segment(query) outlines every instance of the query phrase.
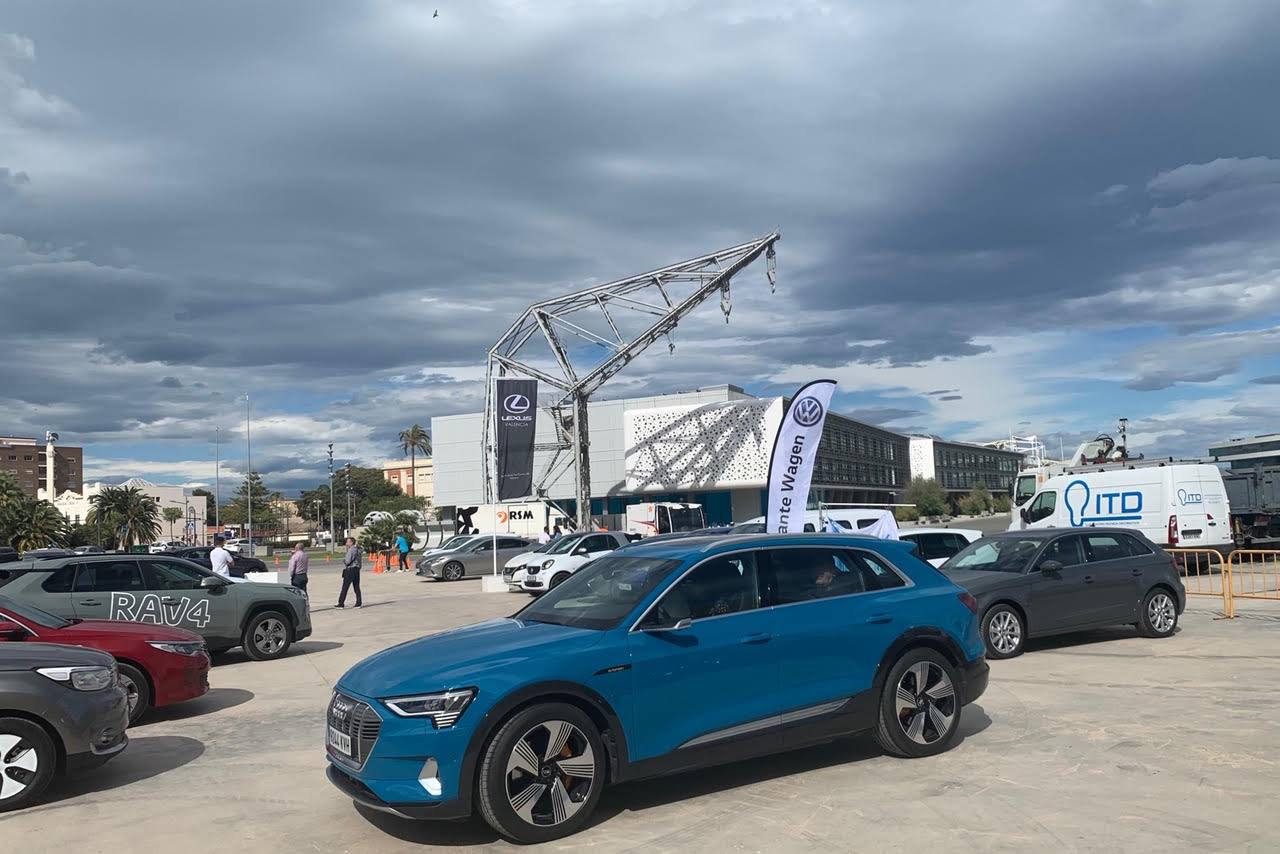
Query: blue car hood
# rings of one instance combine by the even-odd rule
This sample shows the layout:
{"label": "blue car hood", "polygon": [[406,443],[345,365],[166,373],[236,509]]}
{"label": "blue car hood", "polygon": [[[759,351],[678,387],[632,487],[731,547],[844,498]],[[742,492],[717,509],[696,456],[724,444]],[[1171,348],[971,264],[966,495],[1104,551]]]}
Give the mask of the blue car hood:
{"label": "blue car hood", "polygon": [[603,638],[605,632],[507,618],[486,621],[403,643],[375,654],[353,666],[339,681],[339,687],[367,697],[387,697],[444,690],[476,685],[492,672],[524,666],[537,659],[543,667],[552,656],[593,646]]}

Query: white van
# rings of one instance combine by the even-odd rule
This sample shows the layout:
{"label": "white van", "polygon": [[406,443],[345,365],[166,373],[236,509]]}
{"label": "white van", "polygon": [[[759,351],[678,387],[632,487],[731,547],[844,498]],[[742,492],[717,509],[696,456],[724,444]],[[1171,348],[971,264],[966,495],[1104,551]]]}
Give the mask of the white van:
{"label": "white van", "polygon": [[1169,547],[1212,548],[1228,547],[1232,544],[1229,507],[1220,469],[1208,464],[1172,464],[1064,474],[1048,478],[1016,515],[1008,530],[1102,526],[1136,528],[1154,543]]}
{"label": "white van", "polygon": [[[833,522],[844,531],[852,533],[863,533],[883,539],[898,539],[898,526],[892,512],[886,509],[864,508],[844,508],[834,507],[821,510],[807,510],[805,514],[804,532],[822,532],[827,526],[828,519]],[[734,526],[733,533],[764,533],[765,516],[760,516]]]}

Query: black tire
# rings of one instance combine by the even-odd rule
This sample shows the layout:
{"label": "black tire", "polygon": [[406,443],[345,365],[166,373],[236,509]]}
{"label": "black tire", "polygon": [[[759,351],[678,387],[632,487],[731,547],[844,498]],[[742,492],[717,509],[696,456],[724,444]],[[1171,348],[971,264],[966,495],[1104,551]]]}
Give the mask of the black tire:
{"label": "black tire", "polygon": [[548,591],[556,588],[568,578],[570,577],[571,573],[562,572],[553,576],[548,586]]}
{"label": "black tire", "polygon": [[[544,703],[525,708],[504,723],[493,736],[482,755],[477,782],[477,798],[482,816],[494,830],[510,841],[526,844],[541,843],[568,836],[580,830],[589,821],[603,790],[607,769],[605,747],[592,720],[577,707],[562,703]],[[528,774],[515,766],[517,745],[522,741],[533,750],[533,757],[539,760],[538,773]],[[559,762],[544,758],[552,749],[552,732],[562,732],[558,725],[566,723],[572,725],[562,750],[551,755],[571,754]],[[584,775],[590,766],[590,781],[576,774],[568,775],[560,770],[560,762],[582,759],[590,749],[590,759],[576,763]],[[541,792],[527,800],[531,821],[519,814],[512,802],[536,788]],[[568,808],[574,809],[565,818],[558,818],[557,812],[567,812]],[[559,805],[554,789],[558,783],[560,788]],[[520,788],[527,776],[528,784]]]}
{"label": "black tire", "polygon": [[1145,637],[1162,638],[1172,636],[1176,630],[1178,619],[1176,596],[1164,587],[1155,587],[1146,594],[1140,607],[1137,626],[1140,634]]}
{"label": "black tire", "polygon": [[460,562],[452,561],[444,566],[442,570],[442,580],[447,581],[457,581],[463,578],[464,574],[464,568]]}
{"label": "black tire", "polygon": [[944,656],[930,648],[913,648],[902,655],[890,670],[882,688],[877,717],[876,740],[887,754],[905,758],[917,758],[939,754],[949,748],[957,733],[961,715],[961,702],[957,691],[958,683],[954,669]]}
{"label": "black tire", "polygon": [[1015,657],[1023,653],[1026,637],[1026,625],[1021,613],[1010,605],[1001,603],[993,606],[984,614],[981,624],[981,629],[987,658],[992,659],[1005,659]]}
{"label": "black tire", "polygon": [[48,733],[36,723],[22,718],[0,717],[0,772],[9,782],[3,787],[7,792],[14,782],[24,787],[0,800],[0,812],[21,809],[31,804],[41,796],[53,778],[57,761],[57,750]]}
{"label": "black tire", "polygon": [[260,661],[277,659],[286,654],[293,641],[293,630],[289,619],[281,612],[269,610],[254,614],[247,623],[242,636],[242,647],[246,655],[251,659]]}
{"label": "black tire", "polygon": [[133,726],[138,721],[151,709],[152,699],[152,694],[149,683],[144,674],[134,666],[124,663],[119,663],[118,668],[121,681],[129,695],[129,726]]}

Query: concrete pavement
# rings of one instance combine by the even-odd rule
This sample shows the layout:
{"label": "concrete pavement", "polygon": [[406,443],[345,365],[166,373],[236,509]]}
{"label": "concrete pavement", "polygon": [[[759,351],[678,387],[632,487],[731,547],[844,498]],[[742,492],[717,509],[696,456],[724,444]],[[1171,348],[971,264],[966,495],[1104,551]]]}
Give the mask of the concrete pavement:
{"label": "concrete pavement", "polygon": [[[548,848],[608,851],[1027,851],[1280,850],[1280,757],[1271,734],[1280,696],[1280,610],[1258,605],[1233,622],[1214,620],[1207,600],[1194,601],[1175,638],[1146,640],[1127,627],[1031,644],[1027,655],[993,665],[990,691],[964,714],[961,743],[943,756],[913,762],[884,757],[869,738],[607,790],[592,828]],[[517,610],[524,596],[478,593],[478,582],[430,583],[406,575],[364,576],[366,608],[333,611],[338,573],[320,568],[311,579],[315,634],[284,660],[256,664],[233,651],[214,668],[209,696],[155,715],[133,731],[127,751],[99,771],[55,785],[48,803],[0,818],[0,834],[26,851],[265,851],[376,852],[509,849],[479,818],[461,823],[415,823],[357,809],[324,779],[324,711],[333,685],[349,666],[371,653],[410,638]]]}

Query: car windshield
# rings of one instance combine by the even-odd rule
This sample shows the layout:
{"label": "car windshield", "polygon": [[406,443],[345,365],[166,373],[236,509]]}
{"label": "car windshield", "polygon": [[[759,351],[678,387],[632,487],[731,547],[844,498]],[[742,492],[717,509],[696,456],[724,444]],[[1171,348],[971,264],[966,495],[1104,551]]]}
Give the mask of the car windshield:
{"label": "car windshield", "polygon": [[459,535],[451,538],[438,547],[441,550],[451,550],[461,546],[472,538],[472,535]]}
{"label": "car windshield", "polygon": [[515,615],[515,619],[598,630],[607,630],[615,627],[644,598],[680,564],[680,560],[627,556],[615,553],[594,560]]}
{"label": "car windshield", "polygon": [[54,615],[28,605],[18,603],[7,597],[0,596],[0,608],[10,612],[21,620],[45,628],[63,628],[69,626],[70,622]]}
{"label": "car windshield", "polygon": [[1042,540],[1009,537],[978,540],[956,554],[943,565],[943,569],[959,569],[1021,573],[1026,569],[1030,561],[1042,544]]}
{"label": "car windshield", "polygon": [[564,537],[549,544],[550,547],[545,551],[549,554],[565,554],[569,552],[585,538],[586,534],[581,534]]}
{"label": "car windshield", "polygon": [[670,532],[683,532],[696,530],[705,526],[702,508],[698,506],[685,508],[677,507],[667,507],[670,515]]}

